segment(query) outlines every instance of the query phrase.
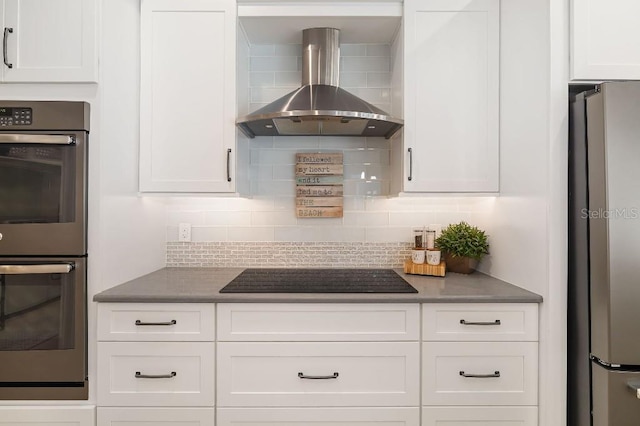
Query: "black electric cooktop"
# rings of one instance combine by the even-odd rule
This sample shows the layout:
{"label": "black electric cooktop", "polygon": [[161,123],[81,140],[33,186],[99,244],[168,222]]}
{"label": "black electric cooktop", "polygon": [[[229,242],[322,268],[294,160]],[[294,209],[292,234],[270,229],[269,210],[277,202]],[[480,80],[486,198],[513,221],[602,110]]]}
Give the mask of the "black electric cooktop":
{"label": "black electric cooktop", "polygon": [[245,270],[227,285],[220,290],[221,293],[417,293],[417,290],[413,287],[392,269],[320,269],[250,268]]}

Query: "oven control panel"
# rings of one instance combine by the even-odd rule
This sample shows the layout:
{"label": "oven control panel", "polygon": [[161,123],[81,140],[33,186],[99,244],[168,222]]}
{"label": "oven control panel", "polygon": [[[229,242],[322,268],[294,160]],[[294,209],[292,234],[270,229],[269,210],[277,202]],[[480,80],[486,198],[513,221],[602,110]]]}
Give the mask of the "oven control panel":
{"label": "oven control panel", "polygon": [[0,127],[32,125],[32,108],[12,108],[4,107],[0,106]]}

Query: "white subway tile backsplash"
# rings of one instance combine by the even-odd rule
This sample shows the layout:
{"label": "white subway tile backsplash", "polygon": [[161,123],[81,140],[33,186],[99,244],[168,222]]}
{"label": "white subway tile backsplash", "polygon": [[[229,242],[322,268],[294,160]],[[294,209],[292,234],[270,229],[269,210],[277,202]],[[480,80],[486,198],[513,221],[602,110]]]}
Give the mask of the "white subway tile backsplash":
{"label": "white subway tile backsplash", "polygon": [[390,57],[341,57],[341,72],[390,72]]}
{"label": "white subway tile backsplash", "polygon": [[251,88],[260,87],[273,87],[275,84],[276,73],[272,72],[251,72],[249,75],[249,83]]}
{"label": "white subway tile backsplash", "polygon": [[271,56],[275,56],[276,49],[276,45],[259,44],[251,45],[250,52],[250,57]]}
{"label": "white subway tile backsplash", "polygon": [[351,92],[351,88],[363,88],[367,87],[368,81],[368,77],[366,72],[341,72],[339,76],[339,86],[346,90]]}
{"label": "white subway tile backsplash", "polygon": [[[278,57],[272,56],[256,57],[258,56],[250,58],[250,62],[251,72],[262,72],[269,71],[280,72],[284,71],[286,72],[297,71],[301,70],[299,58],[293,57]],[[389,71],[388,70],[377,70],[380,71]]]}
{"label": "white subway tile backsplash", "polygon": [[346,44],[341,44],[340,49],[340,57],[361,56],[366,56],[367,46],[366,44],[348,44],[344,43]]}
{"label": "white subway tile backsplash", "polygon": [[227,241],[228,237],[228,228],[226,227],[198,226],[200,227],[192,227],[192,241],[195,242],[223,241]]}
{"label": "white subway tile backsplash", "polygon": [[279,44],[275,46],[275,56],[284,57],[291,57],[291,56],[295,57],[302,56],[302,44]]}
{"label": "white subway tile backsplash", "polygon": [[293,226],[297,224],[297,220],[295,210],[293,209],[287,211],[253,211],[251,214],[251,226],[263,227],[264,226]]}
{"label": "white subway tile backsplash", "polygon": [[356,211],[352,212],[346,211],[344,214],[343,222],[345,226],[358,227],[372,227],[389,226],[389,213],[385,212],[370,212]]}
{"label": "white subway tile backsplash", "polygon": [[207,211],[205,214],[205,220],[204,225],[211,226],[223,226],[227,227],[240,226],[251,226],[251,211]]}
{"label": "white subway tile backsplash", "polygon": [[229,241],[247,242],[266,241],[274,241],[274,227],[232,227],[228,229],[228,237]]}
{"label": "white subway tile backsplash", "polygon": [[391,87],[391,73],[385,72],[367,72],[366,75],[366,86],[358,86],[358,87],[381,88],[387,88],[387,89]]}
{"label": "white subway tile backsplash", "polygon": [[[410,257],[412,227],[438,223],[445,225],[463,220],[471,221],[476,210],[490,212],[493,205],[491,198],[404,197],[386,198],[390,190],[390,154],[393,141],[379,138],[300,136],[296,137],[257,137],[248,141],[250,165],[247,171],[250,183],[250,198],[230,197],[198,197],[168,198],[167,228],[167,266],[291,266],[400,267],[405,259]],[[295,156],[296,152],[342,152],[344,156],[344,218],[295,218]],[[301,45],[287,45],[255,45],[251,47],[249,66],[249,111],[255,111],[301,85]],[[390,113],[390,50],[388,45],[368,44],[342,44],[341,49],[341,65],[340,86]],[[192,243],[178,242],[178,223],[192,223]]]}
{"label": "white subway tile backsplash", "polygon": [[291,90],[298,88],[301,84],[301,71],[291,71],[289,72],[280,72],[274,73],[274,85],[277,87],[287,87]]}
{"label": "white subway tile backsplash", "polygon": [[291,91],[287,88],[273,87],[256,87],[251,89],[251,103],[268,103],[273,101],[289,93]]}
{"label": "white subway tile backsplash", "polygon": [[366,54],[367,56],[390,57],[391,53],[390,52],[390,45],[386,44],[366,44]]}

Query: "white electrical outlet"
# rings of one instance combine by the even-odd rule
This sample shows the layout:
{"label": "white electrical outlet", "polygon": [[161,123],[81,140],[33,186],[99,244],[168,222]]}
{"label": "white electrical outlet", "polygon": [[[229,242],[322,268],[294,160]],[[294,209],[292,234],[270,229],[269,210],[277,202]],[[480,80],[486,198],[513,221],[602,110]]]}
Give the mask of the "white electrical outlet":
{"label": "white electrical outlet", "polygon": [[191,240],[191,224],[189,223],[180,223],[178,229],[178,241],[183,242],[190,242]]}

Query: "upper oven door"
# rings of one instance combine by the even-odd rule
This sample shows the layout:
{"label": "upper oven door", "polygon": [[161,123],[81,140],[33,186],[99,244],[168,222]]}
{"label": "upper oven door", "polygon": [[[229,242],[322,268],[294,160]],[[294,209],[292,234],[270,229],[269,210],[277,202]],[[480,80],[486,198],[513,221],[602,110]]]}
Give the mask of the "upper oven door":
{"label": "upper oven door", "polygon": [[14,256],[33,255],[74,256],[83,255],[87,253],[86,222],[87,132],[0,132],[0,256]]}

